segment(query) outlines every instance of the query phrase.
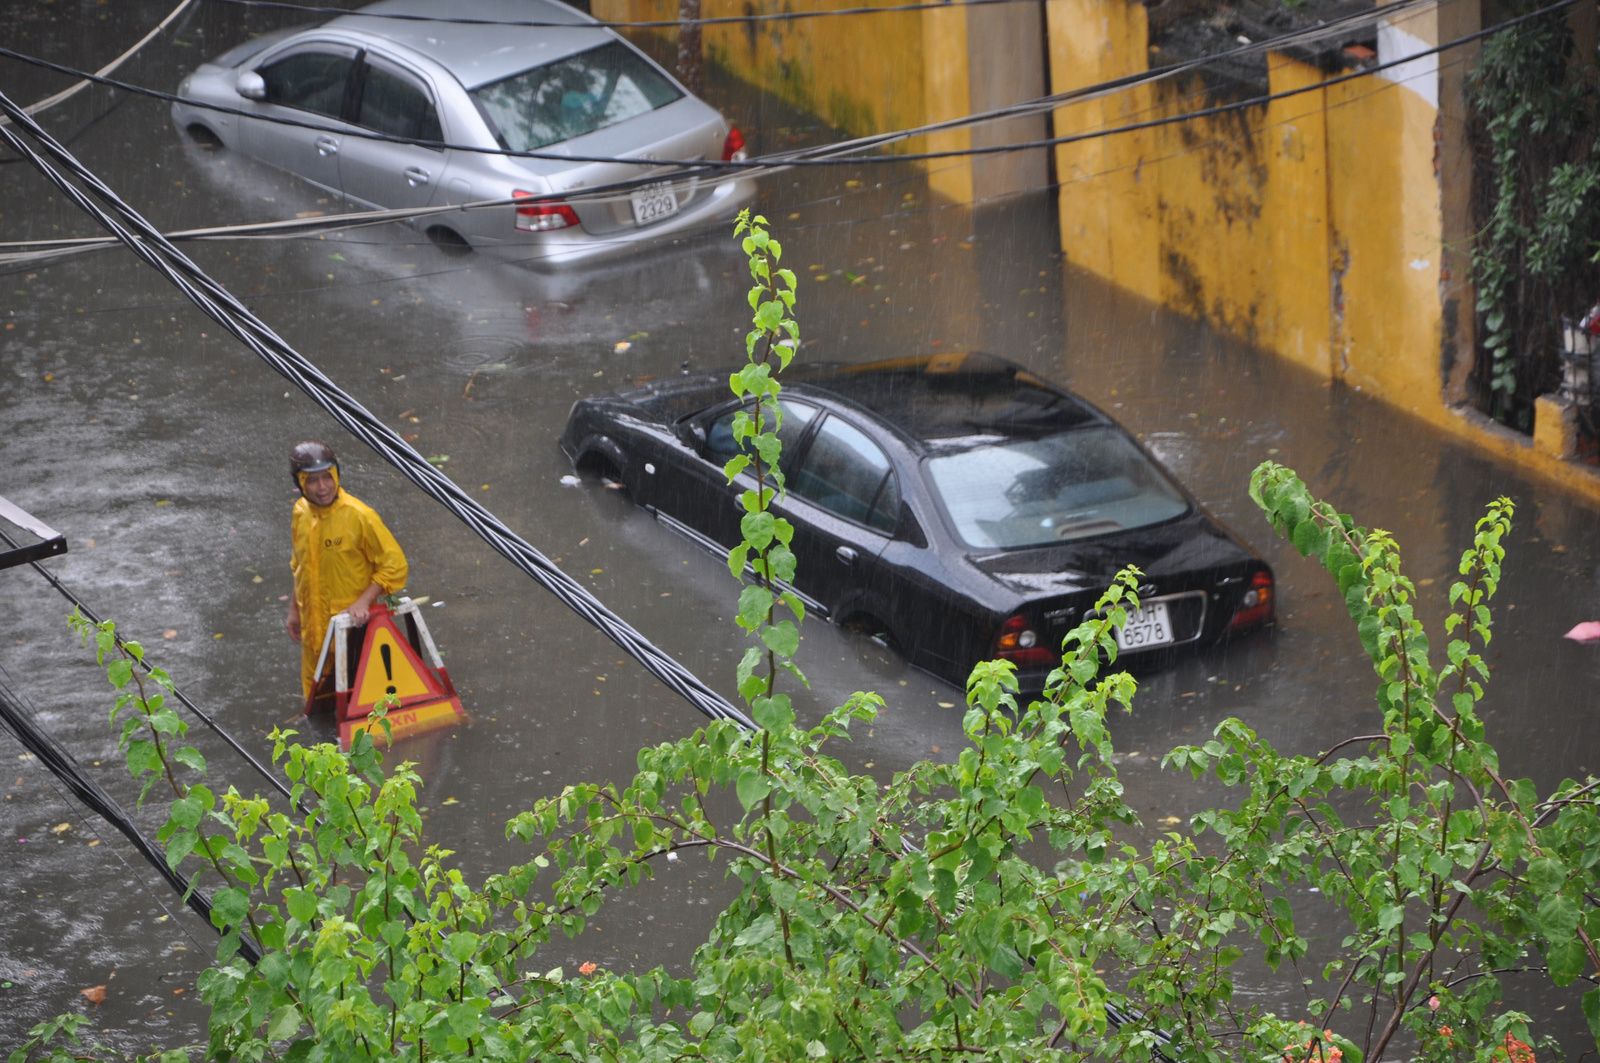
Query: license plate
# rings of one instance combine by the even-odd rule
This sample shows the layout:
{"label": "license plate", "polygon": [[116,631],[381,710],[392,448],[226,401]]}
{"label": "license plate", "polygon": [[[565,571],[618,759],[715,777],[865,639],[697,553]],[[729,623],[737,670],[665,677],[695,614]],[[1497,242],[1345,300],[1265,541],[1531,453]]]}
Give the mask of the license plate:
{"label": "license plate", "polygon": [[673,215],[678,211],[678,201],[673,191],[671,182],[662,182],[642,187],[631,197],[634,216],[637,224],[642,225]]}
{"label": "license plate", "polygon": [[1169,618],[1167,602],[1155,601],[1128,612],[1127,621],[1122,627],[1115,629],[1115,637],[1120,650],[1134,650],[1169,644],[1176,640]]}

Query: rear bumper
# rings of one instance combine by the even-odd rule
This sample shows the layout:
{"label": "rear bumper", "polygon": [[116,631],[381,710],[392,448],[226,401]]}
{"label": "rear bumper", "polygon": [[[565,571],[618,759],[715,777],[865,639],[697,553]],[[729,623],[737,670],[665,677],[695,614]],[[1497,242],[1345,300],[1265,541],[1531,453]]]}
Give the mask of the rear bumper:
{"label": "rear bumper", "polygon": [[753,179],[742,178],[716,187],[700,202],[663,222],[642,228],[633,228],[596,236],[578,228],[522,237],[523,233],[495,243],[472,242],[477,251],[539,271],[557,271],[572,265],[625,257],[660,241],[681,236],[702,228],[732,219],[756,197],[757,185]]}

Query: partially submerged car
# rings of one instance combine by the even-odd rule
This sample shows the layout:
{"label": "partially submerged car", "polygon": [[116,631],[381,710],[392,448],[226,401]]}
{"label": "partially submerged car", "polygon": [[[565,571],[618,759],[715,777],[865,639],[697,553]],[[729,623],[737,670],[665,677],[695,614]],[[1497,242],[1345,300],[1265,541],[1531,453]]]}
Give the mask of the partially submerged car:
{"label": "partially submerged car", "polygon": [[[1207,643],[1270,623],[1274,617],[1273,575],[1266,562],[1208,513],[1126,431],[1086,401],[1008,361],[980,353],[954,353],[853,365],[794,365],[784,375],[781,469],[788,489],[774,507],[795,526],[796,587],[808,608],[838,623],[879,634],[916,666],[960,685],[976,662],[997,657],[1014,661],[1025,689],[1038,689],[1056,664],[1064,635],[1084,619],[1117,572],[1131,563],[1143,571],[1139,608],[1116,634],[1121,653],[1138,655]],[[736,452],[731,423],[742,404],[728,395],[726,374],[702,373],[653,382],[627,392],[577,401],[560,442],[576,468],[614,478],[662,522],[724,556],[740,539],[738,494],[755,486],[749,471],[727,484],[722,467]]]}
{"label": "partially submerged car", "polygon": [[[425,218],[419,225],[434,242],[451,249],[498,249],[531,266],[553,267],[616,252],[732,217],[754,197],[753,180],[662,179],[603,200],[566,200],[573,193],[666,172],[655,160],[743,159],[741,132],[620,36],[558,0],[385,0],[322,24],[262,35],[202,65],[182,81],[172,115],[176,125],[198,139],[222,143],[368,208],[406,208],[517,198],[521,204]],[[638,163],[516,157],[498,153],[535,151],[571,156],[638,159]],[[550,27],[430,22],[429,14],[459,19],[558,23]],[[251,112],[244,118],[195,104],[209,104]],[[424,143],[401,143],[361,136],[363,131]],[[316,127],[273,122],[284,117]]]}

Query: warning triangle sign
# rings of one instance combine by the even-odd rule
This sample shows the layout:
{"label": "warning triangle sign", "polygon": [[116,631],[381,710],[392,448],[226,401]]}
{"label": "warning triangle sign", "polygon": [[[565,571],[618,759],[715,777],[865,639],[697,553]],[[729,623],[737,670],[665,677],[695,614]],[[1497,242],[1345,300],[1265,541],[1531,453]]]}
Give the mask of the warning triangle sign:
{"label": "warning triangle sign", "polygon": [[[398,627],[388,609],[380,605],[372,609],[360,653],[360,660],[350,690],[336,706],[341,742],[347,748],[355,732],[367,730],[382,742],[383,732],[371,715],[378,702],[388,695],[398,699],[399,706],[388,710],[387,717],[395,739],[459,724],[467,718],[443,664],[430,668]],[[420,617],[412,620],[421,627]]]}
{"label": "warning triangle sign", "polygon": [[403,702],[410,698],[437,693],[424,678],[423,664],[406,642],[398,638],[394,628],[386,624],[371,624],[363,647],[362,662],[353,687],[352,710],[358,705],[372,707],[386,694],[396,695]]}

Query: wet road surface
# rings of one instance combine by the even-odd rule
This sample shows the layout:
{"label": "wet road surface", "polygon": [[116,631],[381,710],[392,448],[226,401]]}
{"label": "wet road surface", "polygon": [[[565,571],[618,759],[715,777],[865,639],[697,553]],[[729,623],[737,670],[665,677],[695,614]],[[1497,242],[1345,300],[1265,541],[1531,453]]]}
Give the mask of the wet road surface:
{"label": "wet road surface", "polygon": [[[973,211],[940,205],[908,167],[863,167],[766,176],[761,201],[802,281],[803,358],[851,361],[971,347],[1005,355],[1082,392],[1140,435],[1213,512],[1260,549],[1279,573],[1278,627],[1143,677],[1135,714],[1113,722],[1130,798],[1154,831],[1218,795],[1158,769],[1159,755],[1237,715],[1289,750],[1309,753],[1373,726],[1372,675],[1328,578],[1274,539],[1245,493],[1249,471],[1265,457],[1288,463],[1337,506],[1398,535],[1438,641],[1448,583],[1485,502],[1504,492],[1519,503],[1490,660],[1499,672],[1483,707],[1507,770],[1546,785],[1600,766],[1594,713],[1595,651],[1558,638],[1574,622],[1600,615],[1600,543],[1593,507],[1503,467],[1384,406],[1062,268],[1046,195]],[[444,603],[427,614],[474,723],[405,748],[422,765],[430,836],[479,878],[525,856],[502,831],[509,816],[569,782],[628,777],[637,747],[682,736],[703,721],[692,709],[357,444],[149,270],[117,249],[0,276],[0,491],[67,534],[72,554],[48,564],[100,612],[117,619],[196,700],[254,746],[295,715],[299,650],[286,636],[288,445],[307,436],[327,438],[343,457],[346,486],[381,512],[412,560],[410,591]],[[730,617],[736,589],[725,568],[599,484],[561,485],[569,469],[555,443],[573,399],[653,376],[734,362],[747,321],[744,262],[720,233],[581,275],[549,277],[475,257],[450,258],[399,226],[318,239],[191,247],[190,254],[278,331],[524,535],[668,652],[726,693],[743,643]],[[95,1018],[109,1041],[128,1049],[203,1042],[203,1014],[192,987],[215,943],[114,832],[84,814],[8,736],[0,743],[0,1045],[12,1046],[35,1021],[82,1004],[81,988],[109,987]],[[338,207],[313,189],[239,157],[184,143],[158,103],[92,92],[49,114],[46,125],[164,228],[279,218]],[[890,707],[843,755],[884,778],[918,757],[953,757],[959,746],[960,694],[865,639],[810,621],[800,655],[814,687],[796,698],[807,719],[863,688],[883,692]],[[112,757],[108,688],[64,624],[66,605],[27,569],[0,573],[8,617],[0,627],[0,666],[103,784],[131,806],[136,795]],[[670,965],[680,971],[716,913],[721,871],[687,859],[601,912],[581,940],[551,945],[547,964]],[[38,5],[0,4],[9,43],[83,67],[104,61],[166,12],[149,2],[26,18]],[[91,233],[91,226],[23,163],[0,163],[0,239]],[[130,80],[169,89],[193,63],[245,36],[238,14],[206,6],[174,42],[158,43],[123,72]],[[711,97],[743,126],[757,152],[830,135],[750,90],[714,82]],[[56,91],[64,80],[0,65],[0,88],[24,101]],[[195,734],[217,777],[249,790],[258,782],[214,740]],[[1290,1004],[1301,995],[1289,979],[1261,979],[1241,997]],[[1574,1046],[1582,1033],[1575,1007],[1549,1028]]]}

